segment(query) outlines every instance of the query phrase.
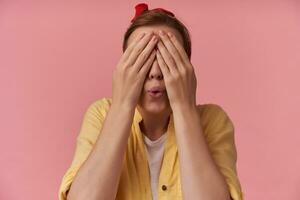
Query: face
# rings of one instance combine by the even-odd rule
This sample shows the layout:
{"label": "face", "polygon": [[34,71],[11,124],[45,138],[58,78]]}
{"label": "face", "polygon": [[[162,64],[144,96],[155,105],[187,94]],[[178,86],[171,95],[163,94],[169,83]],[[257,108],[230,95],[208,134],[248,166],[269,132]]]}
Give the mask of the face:
{"label": "face", "polygon": [[[164,82],[163,75],[161,71],[158,63],[157,58],[155,58],[150,68],[148,73],[145,78],[143,89],[137,106],[139,110],[144,113],[157,115],[158,114],[168,114],[171,112],[171,108],[169,102]],[[161,26],[154,26],[140,27],[133,32],[128,39],[127,44],[128,46],[132,42],[134,38],[140,34],[140,33],[149,31],[153,31],[153,33],[159,37],[159,30],[162,30],[166,32],[171,32],[178,40],[183,46],[183,41],[181,36],[179,32],[175,29],[165,26],[159,25]],[[160,96],[156,94],[154,95],[150,92],[147,91],[154,87],[164,88],[164,92]]]}

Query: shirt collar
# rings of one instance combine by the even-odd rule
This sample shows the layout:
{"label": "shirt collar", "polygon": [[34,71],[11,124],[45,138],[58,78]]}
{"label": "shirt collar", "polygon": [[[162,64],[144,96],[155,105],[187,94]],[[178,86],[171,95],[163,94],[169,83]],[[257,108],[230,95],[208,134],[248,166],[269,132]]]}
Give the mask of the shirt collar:
{"label": "shirt collar", "polygon": [[[134,126],[135,124],[136,128],[139,128],[136,130],[140,130],[139,125],[139,124],[143,119],[142,115],[141,114],[138,110],[137,106],[136,105],[134,116]],[[174,133],[174,121],[173,112],[171,112],[170,117],[170,119],[168,125],[167,133],[171,132]]]}
{"label": "shirt collar", "polygon": [[[178,149],[177,146],[175,131],[174,125],[174,121],[173,112],[171,112],[170,117],[169,124],[168,122],[167,136],[164,153],[165,153],[164,161],[162,162],[166,163],[163,165],[168,165],[172,166],[173,163],[175,163],[175,161],[177,154]],[[138,138],[138,146],[142,147],[142,149],[141,151],[145,153],[144,150],[144,144],[142,136],[142,132],[141,132],[139,124],[142,120],[143,119],[141,114],[136,107],[135,109],[134,120],[134,124],[136,132],[134,133],[138,135],[134,135]],[[171,174],[169,172],[173,171],[171,169],[168,173],[167,169],[165,172],[166,174],[167,172],[166,177],[171,176]]]}

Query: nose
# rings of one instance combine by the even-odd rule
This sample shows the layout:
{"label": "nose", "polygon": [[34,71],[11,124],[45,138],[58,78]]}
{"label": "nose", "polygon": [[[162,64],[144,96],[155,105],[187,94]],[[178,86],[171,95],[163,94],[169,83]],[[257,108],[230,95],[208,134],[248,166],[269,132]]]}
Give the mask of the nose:
{"label": "nose", "polygon": [[155,59],[151,67],[150,68],[148,76],[148,80],[149,78],[150,80],[154,78],[160,80],[164,79],[163,78],[163,75],[158,64],[157,59]]}

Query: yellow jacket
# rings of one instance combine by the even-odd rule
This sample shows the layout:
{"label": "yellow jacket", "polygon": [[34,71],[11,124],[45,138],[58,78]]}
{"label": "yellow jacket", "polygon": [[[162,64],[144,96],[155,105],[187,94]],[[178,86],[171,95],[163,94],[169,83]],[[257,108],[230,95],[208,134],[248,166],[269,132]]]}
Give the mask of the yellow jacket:
{"label": "yellow jacket", "polygon": [[[243,200],[243,194],[236,170],[237,155],[234,137],[234,127],[230,119],[224,110],[218,104],[199,104],[197,107],[205,137],[212,155],[219,169],[224,176],[228,185],[228,188],[232,199],[237,200]],[[136,107],[126,152],[126,160],[122,170],[116,200],[151,200],[152,198],[148,163],[140,128],[138,123],[143,119]],[[95,143],[106,115],[112,102],[111,98],[102,98],[92,103],[88,108],[84,116],[79,135],[77,137],[77,144],[73,160],[71,165],[63,176],[59,190],[59,200],[66,200],[66,194],[69,189],[76,174],[80,167],[87,158]],[[173,117],[173,112],[168,123],[167,138],[162,165],[159,179],[158,200],[182,200],[179,163],[175,131]]]}

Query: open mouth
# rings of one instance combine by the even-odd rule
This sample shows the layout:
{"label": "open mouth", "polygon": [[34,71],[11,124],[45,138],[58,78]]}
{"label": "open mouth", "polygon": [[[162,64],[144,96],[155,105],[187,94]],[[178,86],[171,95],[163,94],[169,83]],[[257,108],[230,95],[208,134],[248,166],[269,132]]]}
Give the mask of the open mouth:
{"label": "open mouth", "polygon": [[165,92],[166,91],[148,91],[148,94],[152,97],[159,98],[157,97],[162,97]]}

